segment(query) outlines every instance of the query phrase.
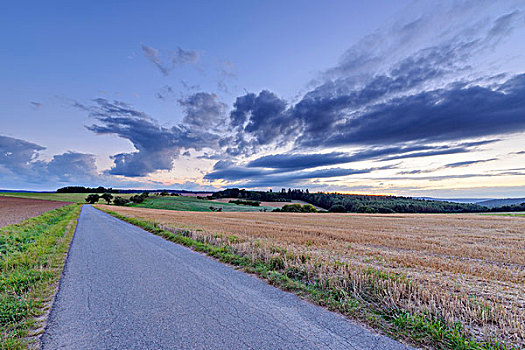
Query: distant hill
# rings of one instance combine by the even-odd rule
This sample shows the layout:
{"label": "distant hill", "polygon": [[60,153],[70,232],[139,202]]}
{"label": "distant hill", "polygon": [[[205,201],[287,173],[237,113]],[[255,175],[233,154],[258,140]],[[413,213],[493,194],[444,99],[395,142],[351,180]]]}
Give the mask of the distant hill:
{"label": "distant hill", "polygon": [[481,202],[486,201],[493,200],[493,198],[444,198],[424,197],[414,197],[415,199],[419,199],[437,201],[451,202],[458,203],[467,203],[478,204]]}
{"label": "distant hill", "polygon": [[477,202],[476,204],[488,207],[488,208],[492,208],[499,207],[506,205],[511,205],[520,204],[525,202],[525,198],[507,198],[505,199],[494,199]]}

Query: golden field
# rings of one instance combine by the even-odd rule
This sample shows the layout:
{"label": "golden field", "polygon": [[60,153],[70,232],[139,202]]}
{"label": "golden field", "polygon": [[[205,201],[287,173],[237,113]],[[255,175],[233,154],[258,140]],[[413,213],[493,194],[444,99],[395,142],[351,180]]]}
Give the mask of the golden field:
{"label": "golden field", "polygon": [[431,314],[451,323],[457,322],[479,341],[498,339],[517,348],[525,346],[525,217],[517,217],[468,214],[322,214],[239,212],[218,213],[196,212],[185,212],[99,205],[105,209],[129,217],[141,218],[162,224],[174,231],[182,229],[191,231],[192,237],[218,246],[228,244],[237,253],[271,261],[277,256],[282,257],[283,269],[299,271],[303,280],[320,282],[341,291],[350,298],[362,300],[375,307],[385,309],[401,309],[416,314]]}

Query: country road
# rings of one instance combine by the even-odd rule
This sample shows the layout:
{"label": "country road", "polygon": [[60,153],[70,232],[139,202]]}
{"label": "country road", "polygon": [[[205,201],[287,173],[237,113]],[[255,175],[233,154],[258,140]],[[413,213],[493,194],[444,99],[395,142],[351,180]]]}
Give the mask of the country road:
{"label": "country road", "polygon": [[302,300],[291,294],[272,287],[255,277],[238,271],[200,254],[170,242],[108,215],[90,206],[83,206],[59,288],[42,341],[43,349],[406,349],[404,345],[368,330],[336,314]]}

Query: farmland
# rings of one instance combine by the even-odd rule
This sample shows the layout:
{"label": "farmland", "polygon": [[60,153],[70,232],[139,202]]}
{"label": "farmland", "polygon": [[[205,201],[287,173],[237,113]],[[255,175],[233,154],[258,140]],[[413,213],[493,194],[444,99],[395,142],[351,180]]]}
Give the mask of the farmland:
{"label": "farmland", "polygon": [[276,208],[273,207],[265,206],[262,205],[258,207],[239,205],[204,199],[200,199],[194,196],[177,196],[153,197],[151,196],[142,203],[133,205],[133,206],[154,209],[165,209],[181,211],[188,211],[211,212],[210,206],[211,207],[218,209],[220,208],[222,212],[257,212],[265,210],[270,211]]}
{"label": "farmland", "polygon": [[[37,199],[49,201],[57,201],[79,203],[86,203],[85,199],[90,193],[50,193],[28,192],[0,192],[0,198],[5,197],[11,197],[33,199]],[[113,196],[120,196],[126,198],[130,197],[134,194],[128,193],[124,194],[113,194]]]}
{"label": "farmland", "polygon": [[203,244],[221,248],[212,255],[229,256],[233,254],[242,258],[227,258],[246,267],[248,271],[256,272],[276,284],[296,292],[318,303],[363,321],[393,336],[410,339],[418,345],[442,348],[494,348],[503,344],[516,347],[525,345],[525,221],[522,217],[492,216],[473,214],[431,214],[425,215],[403,214],[380,215],[362,214],[324,214],[320,215],[281,213],[198,213],[109,206],[99,206],[125,216],[157,223],[157,226],[200,243],[192,244],[198,248]]}
{"label": "farmland", "polygon": [[70,203],[66,202],[50,201],[34,199],[30,199],[10,197],[0,197],[0,227],[11,224],[14,224],[32,217],[37,216],[47,211],[58,208]]}

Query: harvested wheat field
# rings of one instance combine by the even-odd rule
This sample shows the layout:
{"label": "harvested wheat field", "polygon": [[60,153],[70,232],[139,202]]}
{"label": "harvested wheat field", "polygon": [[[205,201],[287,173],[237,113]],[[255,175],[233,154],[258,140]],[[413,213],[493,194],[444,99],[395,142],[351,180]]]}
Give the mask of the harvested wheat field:
{"label": "harvested wheat field", "polygon": [[0,196],[0,227],[17,223],[32,217],[40,215],[45,212],[56,209],[68,204],[72,204],[69,202],[63,202],[32,199]]}
{"label": "harvested wheat field", "polygon": [[525,345],[525,218],[469,214],[390,214],[386,215],[348,214],[244,213],[203,213],[101,206],[125,216],[142,218],[169,226],[175,232],[181,229],[189,230],[194,238],[217,245],[228,245],[237,253],[270,260],[278,256],[282,258],[283,269],[296,269],[307,281],[322,281],[347,293],[350,297],[363,299],[384,309],[400,309],[415,313],[431,314],[451,323],[457,322],[479,341],[498,339],[517,347]]}

